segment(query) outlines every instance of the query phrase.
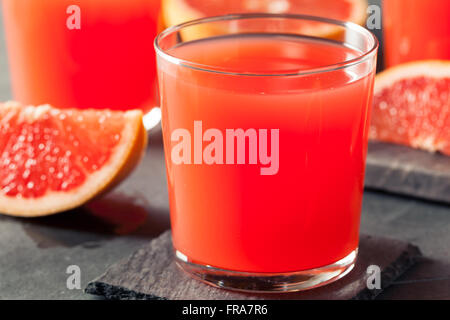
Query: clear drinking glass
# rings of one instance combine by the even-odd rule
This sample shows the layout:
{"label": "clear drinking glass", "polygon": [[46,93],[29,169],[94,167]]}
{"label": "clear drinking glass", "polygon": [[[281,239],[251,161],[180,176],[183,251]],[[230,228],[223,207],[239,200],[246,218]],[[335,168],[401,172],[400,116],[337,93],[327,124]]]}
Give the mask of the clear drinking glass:
{"label": "clear drinking glass", "polygon": [[62,108],[106,108],[116,110],[143,109],[145,127],[150,128],[159,123],[160,118],[158,94],[156,76],[156,61],[152,40],[157,36],[160,10],[160,0],[76,0],[3,0],[2,4],[7,43],[12,86],[14,99],[22,103],[31,105],[48,104]]}
{"label": "clear drinking glass", "polygon": [[353,268],[357,255],[365,162],[378,42],[370,32],[356,24],[300,15],[244,14],[201,19],[167,29],[158,36],[155,42],[162,113],[162,125],[167,171],[173,241],[177,263],[192,276],[218,287],[247,291],[298,291],[323,285],[341,278]]}

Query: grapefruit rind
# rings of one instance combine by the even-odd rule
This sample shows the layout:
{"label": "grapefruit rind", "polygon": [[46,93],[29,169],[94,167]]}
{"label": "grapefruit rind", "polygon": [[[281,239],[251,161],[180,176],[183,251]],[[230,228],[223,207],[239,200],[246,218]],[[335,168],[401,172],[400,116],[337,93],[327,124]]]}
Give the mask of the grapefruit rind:
{"label": "grapefruit rind", "polygon": [[[76,188],[64,192],[48,191],[44,196],[37,198],[12,197],[4,195],[0,189],[0,213],[13,216],[22,217],[34,217],[45,216],[72,209],[77,207],[102,194],[118,184],[134,169],[141,159],[147,143],[147,135],[144,127],[143,127],[142,114],[141,110],[132,110],[124,113],[124,126],[119,144],[115,148],[111,155],[110,159],[98,170],[87,176],[83,184]],[[50,106],[46,105],[34,107],[33,116],[39,117],[39,114],[47,112]],[[1,107],[8,108],[21,108],[20,105],[14,102],[7,102]]]}
{"label": "grapefruit rind", "polygon": [[450,77],[450,61],[440,60],[426,60],[422,61],[418,61],[402,64],[388,69],[378,74],[376,77],[374,92],[375,94],[401,80],[411,78],[423,76],[429,78],[441,78]]}

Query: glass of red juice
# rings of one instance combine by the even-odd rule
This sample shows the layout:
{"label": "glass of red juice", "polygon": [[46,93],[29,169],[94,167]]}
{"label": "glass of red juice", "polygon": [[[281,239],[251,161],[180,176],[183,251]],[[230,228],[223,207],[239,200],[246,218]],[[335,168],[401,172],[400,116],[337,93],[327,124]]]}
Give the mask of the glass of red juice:
{"label": "glass of red juice", "polygon": [[245,291],[296,291],[317,287],[341,278],[353,268],[357,256],[365,164],[378,42],[370,32],[355,24],[307,16],[264,14],[230,15],[197,20],[164,30],[155,41],[162,116],[162,125],[167,173],[173,242],[177,264],[191,275],[214,286]]}
{"label": "glass of red juice", "polygon": [[446,0],[435,0],[431,1],[427,0],[387,0],[383,0],[383,29],[385,61],[386,67],[390,67],[407,62],[419,60],[438,59],[450,60],[450,1]]}
{"label": "glass of red juice", "polygon": [[161,0],[3,0],[3,11],[13,92],[14,99],[26,104],[38,105],[47,103],[59,108],[106,108],[116,110],[142,109],[145,115],[144,121],[148,129],[158,123],[160,116],[159,109],[154,107],[159,105],[156,77],[156,60],[152,41],[157,35]]}

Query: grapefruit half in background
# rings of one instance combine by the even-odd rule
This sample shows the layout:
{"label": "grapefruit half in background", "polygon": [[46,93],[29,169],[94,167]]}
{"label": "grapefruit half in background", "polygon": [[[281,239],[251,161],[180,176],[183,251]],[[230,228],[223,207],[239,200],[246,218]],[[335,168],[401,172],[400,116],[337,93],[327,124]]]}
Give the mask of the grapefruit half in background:
{"label": "grapefruit half in background", "polygon": [[[227,14],[248,13],[274,13],[281,14],[285,13],[294,14],[300,14],[316,16],[344,21],[350,21],[361,25],[365,24],[367,5],[367,0],[252,0],[162,0],[162,12],[164,21],[167,27],[173,26],[182,23],[200,18]],[[298,22],[292,27],[297,28],[297,32],[301,32],[305,34],[332,38],[339,33],[335,26],[330,25],[328,26],[302,22]],[[182,33],[188,40],[195,39],[220,33],[218,26],[216,30],[210,25],[209,29],[205,31],[205,26],[189,27],[193,30],[189,33],[185,30]]]}
{"label": "grapefruit half in background", "polygon": [[0,213],[16,216],[32,217],[52,214],[74,208],[107,191],[124,179],[138,163],[146,146],[147,137],[142,120],[142,112],[138,110],[128,111],[55,109],[47,105],[39,106],[23,106],[11,101],[0,105]]}
{"label": "grapefruit half in background", "polygon": [[381,73],[376,76],[372,120],[370,130],[370,138],[376,140],[406,145],[416,148],[434,152],[438,151],[450,156],[450,61],[418,61],[397,66]]}

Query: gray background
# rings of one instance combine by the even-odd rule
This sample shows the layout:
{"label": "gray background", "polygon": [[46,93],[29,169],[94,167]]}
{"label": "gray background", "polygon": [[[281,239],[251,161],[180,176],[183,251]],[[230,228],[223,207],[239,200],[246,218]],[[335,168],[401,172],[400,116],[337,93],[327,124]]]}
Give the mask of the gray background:
{"label": "gray background", "polygon": [[[82,289],[91,280],[98,276],[110,265],[129,254],[170,227],[163,154],[160,132],[156,131],[150,135],[150,142],[144,161],[128,180],[107,197],[107,201],[114,202],[114,206],[142,215],[142,225],[136,230],[125,235],[117,235],[117,227],[89,214],[87,209],[82,208],[66,213],[46,218],[32,219],[22,219],[0,216],[0,299],[91,299],[96,297],[84,294],[82,290],[68,290],[66,286],[66,268],[70,265],[79,265],[82,273]],[[411,198],[367,191],[364,198],[362,217],[362,232],[375,235],[381,235],[411,242],[419,246],[426,258],[381,295],[379,299],[428,298],[443,298],[450,299],[450,207],[442,204],[423,201]],[[3,30],[0,30],[0,101],[11,98],[3,34]]]}

